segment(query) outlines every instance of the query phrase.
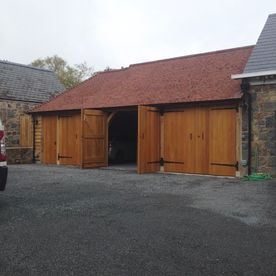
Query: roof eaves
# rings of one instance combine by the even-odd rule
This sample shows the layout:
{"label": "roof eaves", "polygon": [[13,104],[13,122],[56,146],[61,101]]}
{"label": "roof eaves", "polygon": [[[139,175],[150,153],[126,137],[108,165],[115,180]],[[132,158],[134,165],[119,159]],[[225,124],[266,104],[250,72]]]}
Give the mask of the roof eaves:
{"label": "roof eaves", "polygon": [[276,70],[271,70],[267,71],[261,71],[249,73],[245,73],[239,74],[231,75],[231,79],[238,80],[238,79],[251,78],[256,77],[269,76],[276,75]]}

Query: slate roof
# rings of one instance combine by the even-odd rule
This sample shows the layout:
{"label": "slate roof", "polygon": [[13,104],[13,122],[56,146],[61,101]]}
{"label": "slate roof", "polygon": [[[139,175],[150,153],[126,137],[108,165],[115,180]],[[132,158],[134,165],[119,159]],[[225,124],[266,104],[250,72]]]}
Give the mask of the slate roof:
{"label": "slate roof", "polygon": [[251,73],[265,71],[271,71],[276,70],[276,13],[268,16],[268,18],[256,44],[250,57],[246,65],[243,73]]}
{"label": "slate roof", "polygon": [[56,76],[54,72],[49,70],[37,68],[25,65],[14,63],[6,61],[0,61],[0,99],[18,100],[23,101],[31,102],[35,102],[39,103],[47,101],[55,95],[60,93],[65,90],[64,86],[60,83]]}
{"label": "slate roof", "polygon": [[253,46],[243,47],[175,58],[131,65],[127,68],[99,73],[70,90],[66,91],[49,102],[36,108],[31,112],[40,112],[62,110],[71,110],[85,108],[104,108],[156,104],[177,103],[207,101],[237,99],[241,98],[240,81],[230,79],[232,74],[237,74],[242,72],[252,50]]}

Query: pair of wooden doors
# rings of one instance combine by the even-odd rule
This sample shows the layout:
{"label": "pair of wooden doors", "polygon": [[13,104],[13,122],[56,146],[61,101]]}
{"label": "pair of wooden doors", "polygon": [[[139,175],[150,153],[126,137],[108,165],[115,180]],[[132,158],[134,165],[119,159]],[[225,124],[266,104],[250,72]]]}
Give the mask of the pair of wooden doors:
{"label": "pair of wooden doors", "polygon": [[164,113],[164,170],[168,172],[177,172],[198,173],[207,174],[209,169],[208,160],[208,130],[207,126],[208,108],[187,108],[184,110],[172,110]]}
{"label": "pair of wooden doors", "polygon": [[43,158],[42,160],[44,164],[54,164],[75,165],[79,165],[84,168],[102,167],[107,166],[107,143],[108,139],[107,132],[107,115],[105,112],[98,110],[83,110],[81,114],[75,114],[51,115],[43,116],[42,124],[43,134]]}
{"label": "pair of wooden doors", "polygon": [[[82,111],[82,167],[86,168],[103,167],[108,166],[108,115],[104,111],[87,109]],[[152,172],[158,171],[160,168],[160,115],[157,109],[153,107],[139,106],[138,109],[138,154],[137,163],[138,167],[137,169],[139,173]]]}
{"label": "pair of wooden doors", "polygon": [[208,166],[207,155],[205,154],[207,137],[206,122],[206,117],[207,109],[196,109],[192,108],[184,110],[169,110],[164,112],[162,117],[159,108],[152,107],[140,106],[138,112],[138,172],[142,173],[147,172],[160,171],[160,165],[164,165],[164,171],[171,172],[208,173]]}
{"label": "pair of wooden doors", "polygon": [[226,175],[235,176],[237,168],[236,149],[236,109],[231,107],[214,108],[208,107],[199,107],[187,108],[180,110],[164,110],[160,112],[159,108],[142,106],[138,110],[138,173],[159,171],[162,164],[165,172],[181,172],[201,174]]}
{"label": "pair of wooden doors", "polygon": [[80,114],[64,114],[62,115],[55,115],[43,116],[42,122],[43,140],[43,151],[42,155],[44,164],[54,164],[75,165],[79,165],[80,161]]}

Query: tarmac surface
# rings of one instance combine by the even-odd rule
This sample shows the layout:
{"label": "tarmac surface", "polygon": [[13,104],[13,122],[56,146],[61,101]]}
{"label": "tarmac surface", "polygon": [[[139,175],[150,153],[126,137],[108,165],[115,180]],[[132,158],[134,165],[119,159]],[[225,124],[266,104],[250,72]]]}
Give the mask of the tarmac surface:
{"label": "tarmac surface", "polygon": [[6,191],[0,194],[0,275],[225,275],[276,275],[276,181],[252,182],[237,179],[162,173],[138,175],[132,170],[82,170],[70,167],[33,165],[11,165],[9,169],[8,181]]}

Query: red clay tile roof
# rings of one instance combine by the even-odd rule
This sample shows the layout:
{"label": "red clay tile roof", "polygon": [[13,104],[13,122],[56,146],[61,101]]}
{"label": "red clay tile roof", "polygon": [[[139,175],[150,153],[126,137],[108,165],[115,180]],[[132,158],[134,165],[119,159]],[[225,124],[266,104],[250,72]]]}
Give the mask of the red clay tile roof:
{"label": "red clay tile roof", "polygon": [[36,107],[30,112],[40,112],[60,110],[71,110],[85,108],[101,108],[131,106],[153,104],[191,102],[236,99],[241,98],[240,85],[240,81],[230,79],[232,74],[238,74],[242,72],[254,46],[247,46],[238,48],[187,56],[132,65],[124,69],[108,71],[99,73],[75,87],[66,91],[49,102]]}

